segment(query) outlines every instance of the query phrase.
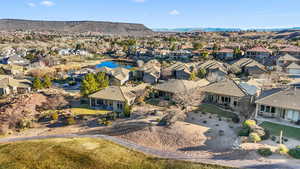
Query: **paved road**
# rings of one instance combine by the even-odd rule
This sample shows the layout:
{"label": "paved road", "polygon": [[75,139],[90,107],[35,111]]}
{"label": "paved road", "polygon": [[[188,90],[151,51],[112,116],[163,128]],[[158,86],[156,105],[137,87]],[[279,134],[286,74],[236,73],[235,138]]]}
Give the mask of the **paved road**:
{"label": "paved road", "polygon": [[162,158],[181,160],[191,161],[203,163],[208,164],[215,164],[242,168],[261,169],[300,169],[300,165],[298,166],[290,166],[283,164],[267,164],[263,163],[259,164],[259,162],[253,164],[253,161],[249,160],[250,161],[242,160],[244,161],[234,160],[229,161],[226,159],[220,159],[216,160],[192,156],[187,154],[181,154],[161,151],[146,147],[138,145],[129,141],[110,136],[104,135],[85,135],[69,134],[66,134],[62,135],[39,136],[28,137],[10,138],[4,138],[0,139],[0,143],[5,143],[21,141],[34,140],[44,139],[57,138],[99,138],[107,140],[134,150]]}

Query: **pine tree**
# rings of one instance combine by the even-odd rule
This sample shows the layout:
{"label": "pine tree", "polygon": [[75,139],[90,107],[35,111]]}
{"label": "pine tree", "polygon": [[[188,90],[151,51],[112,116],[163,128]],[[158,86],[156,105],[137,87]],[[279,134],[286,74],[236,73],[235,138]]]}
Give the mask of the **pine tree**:
{"label": "pine tree", "polygon": [[105,73],[103,72],[99,72],[97,73],[95,78],[96,78],[97,85],[100,90],[107,87],[109,84],[109,80]]}
{"label": "pine tree", "polygon": [[81,91],[82,95],[86,96],[95,92],[99,90],[97,81],[96,80],[94,74],[90,74],[92,73],[85,75],[83,82],[82,80],[81,89]]}
{"label": "pine tree", "polygon": [[43,87],[43,85],[40,78],[36,77],[35,76],[33,83],[33,88],[36,89],[42,89]]}
{"label": "pine tree", "polygon": [[52,81],[49,75],[45,75],[43,85],[45,88],[50,88],[52,85]]}

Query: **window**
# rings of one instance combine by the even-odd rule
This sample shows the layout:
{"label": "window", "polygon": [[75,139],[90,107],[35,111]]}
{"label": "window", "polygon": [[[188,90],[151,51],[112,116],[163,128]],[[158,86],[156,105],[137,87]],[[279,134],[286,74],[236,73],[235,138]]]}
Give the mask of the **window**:
{"label": "window", "polygon": [[264,112],[265,110],[265,106],[263,105],[261,105],[261,111]]}
{"label": "window", "polygon": [[270,112],[270,106],[266,106],[266,108],[265,112]]}
{"label": "window", "polygon": [[236,108],[237,104],[237,101],[234,101],[234,105]]}
{"label": "window", "polygon": [[271,113],[275,113],[275,107],[271,107]]}

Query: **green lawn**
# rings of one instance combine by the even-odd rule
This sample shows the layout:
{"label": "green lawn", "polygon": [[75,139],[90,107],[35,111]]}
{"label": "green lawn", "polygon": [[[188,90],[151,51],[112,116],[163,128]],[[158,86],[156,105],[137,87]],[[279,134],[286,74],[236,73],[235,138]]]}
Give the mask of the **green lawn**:
{"label": "green lawn", "polygon": [[110,142],[101,139],[81,138],[76,139],[53,139],[34,141],[29,141],[6,144],[0,144],[0,169],[76,169],[229,169],[229,167],[225,167],[213,165],[209,165],[196,163],[162,159],[156,158],[137,152],[128,149]]}
{"label": "green lawn", "polygon": [[223,110],[221,109],[217,106],[210,104],[203,104],[199,106],[199,111],[213,114],[216,114],[222,117],[231,118],[237,116],[237,115],[232,112]]}
{"label": "green lawn", "polygon": [[77,107],[74,107],[70,109],[73,114],[76,115],[97,115],[106,114],[112,111],[104,110],[96,110],[89,108],[89,106],[85,104],[83,104]]}
{"label": "green lawn", "polygon": [[298,128],[282,125],[269,122],[263,122],[260,126],[264,128],[269,130],[272,136],[273,135],[279,136],[280,134],[281,129],[283,131],[283,135],[284,137],[293,138],[299,140],[300,140],[300,128]]}

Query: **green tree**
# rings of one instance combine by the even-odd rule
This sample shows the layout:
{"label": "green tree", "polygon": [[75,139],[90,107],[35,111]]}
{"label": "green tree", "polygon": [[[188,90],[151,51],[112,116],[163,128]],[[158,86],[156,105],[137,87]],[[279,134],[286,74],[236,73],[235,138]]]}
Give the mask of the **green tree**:
{"label": "green tree", "polygon": [[98,91],[99,90],[97,81],[96,80],[94,74],[90,73],[86,75],[85,76],[81,84],[81,94],[85,96],[86,96],[93,93]]}
{"label": "green tree", "polygon": [[43,87],[43,85],[40,78],[36,77],[35,76],[33,83],[33,88],[36,89],[42,89]]}
{"label": "green tree", "polygon": [[240,48],[235,48],[234,51],[234,57],[237,58],[241,57],[242,55],[242,50],[241,52]]}
{"label": "green tree", "polygon": [[46,88],[50,88],[52,85],[52,80],[49,75],[45,75],[43,83],[43,86]]}
{"label": "green tree", "polygon": [[98,85],[98,89],[102,89],[107,87],[109,84],[109,79],[104,72],[98,72],[96,75],[96,81]]}
{"label": "green tree", "polygon": [[201,67],[198,71],[197,76],[202,79],[203,77],[204,79],[207,73],[206,69],[202,68]]}
{"label": "green tree", "polygon": [[194,72],[192,72],[190,76],[190,79],[188,80],[196,80],[196,73]]}
{"label": "green tree", "polygon": [[130,117],[132,109],[132,107],[127,104],[129,103],[126,103],[124,107],[124,112],[123,112],[125,117]]}

